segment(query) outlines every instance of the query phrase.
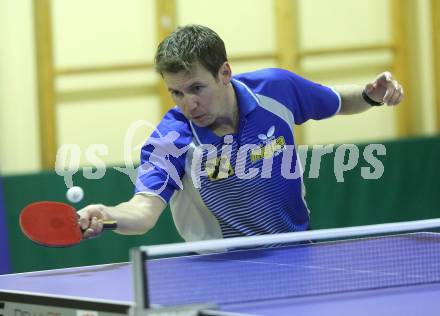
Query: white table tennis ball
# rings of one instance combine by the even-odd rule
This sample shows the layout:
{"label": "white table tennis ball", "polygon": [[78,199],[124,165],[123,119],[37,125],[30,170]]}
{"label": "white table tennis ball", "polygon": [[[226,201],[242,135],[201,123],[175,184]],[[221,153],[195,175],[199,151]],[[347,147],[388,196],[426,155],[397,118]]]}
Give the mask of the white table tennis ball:
{"label": "white table tennis ball", "polygon": [[78,186],[74,186],[70,188],[69,188],[66,194],[68,200],[73,203],[77,203],[81,201],[82,200],[84,196],[84,192],[82,188]]}

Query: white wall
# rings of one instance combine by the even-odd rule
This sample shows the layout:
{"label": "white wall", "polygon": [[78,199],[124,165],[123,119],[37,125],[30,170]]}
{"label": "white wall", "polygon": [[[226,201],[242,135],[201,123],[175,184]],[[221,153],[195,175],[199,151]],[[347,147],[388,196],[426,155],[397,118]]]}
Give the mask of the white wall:
{"label": "white wall", "polygon": [[6,173],[29,172],[40,169],[38,117],[37,109],[36,82],[33,33],[32,2],[28,0],[23,1],[4,0],[0,2],[0,170]]}
{"label": "white wall", "polygon": [[[54,51],[57,68],[105,65],[123,63],[146,63],[152,61],[155,49],[154,0],[75,0],[57,0],[53,2]],[[1,0],[0,8],[0,172],[13,173],[38,171],[40,167],[35,65],[35,54],[32,0]],[[157,96],[63,103],[57,109],[59,144],[77,143],[83,151],[92,144],[103,144],[108,148],[107,163],[118,164],[124,161],[124,138],[128,128],[136,121],[143,118],[155,124],[159,119],[159,102]],[[301,48],[312,49],[338,46],[386,43],[390,41],[389,9],[384,0],[300,0],[299,6]],[[221,1],[191,0],[177,0],[178,24],[199,23],[213,27],[224,38],[230,56],[257,53],[275,53],[275,24],[273,0],[225,0]],[[374,141],[396,137],[395,118],[392,109],[383,108],[353,117],[337,117],[329,120],[304,124],[305,142],[311,144]],[[417,60],[411,71],[415,79],[414,91],[420,103],[414,105],[417,110],[416,120],[420,134],[431,134],[435,131],[432,63],[429,22],[429,0],[413,1],[415,53]],[[318,57],[303,59],[302,66],[308,72],[314,74],[312,79],[330,85],[349,82],[362,84],[372,79],[381,70],[378,65],[389,63],[392,57],[387,51],[373,54],[355,54],[332,57]],[[57,89],[65,91],[123,85],[155,83],[160,78],[151,71],[135,71],[122,73],[76,76],[59,78],[56,83]],[[276,60],[270,59],[257,62],[241,62],[232,64],[235,73],[266,67],[276,66]],[[338,70],[354,64],[364,65],[372,70],[355,75],[339,74]],[[134,147],[143,141],[149,131],[140,129],[135,135],[130,153],[135,161],[139,158]]]}
{"label": "white wall", "polygon": [[[119,0],[73,0],[53,1],[53,16],[55,61],[57,69],[90,66],[103,66],[119,64],[139,64],[152,62],[155,50],[156,38],[154,1],[136,0],[127,1]],[[104,145],[109,150],[103,158],[106,164],[115,165],[124,161],[124,138],[130,126],[139,120],[146,120],[155,125],[159,120],[159,100],[157,96],[121,98],[60,103],[57,110],[59,144],[77,144],[83,153],[81,162],[83,166],[89,164],[84,155],[87,148],[94,144]],[[151,84],[155,84],[159,78],[152,70],[137,70],[100,74],[77,75],[58,78],[56,84],[59,91],[74,91],[80,89],[86,89]],[[139,131],[131,142],[137,145],[141,144],[151,131]],[[131,161],[139,162],[139,151],[132,148],[130,151]]]}

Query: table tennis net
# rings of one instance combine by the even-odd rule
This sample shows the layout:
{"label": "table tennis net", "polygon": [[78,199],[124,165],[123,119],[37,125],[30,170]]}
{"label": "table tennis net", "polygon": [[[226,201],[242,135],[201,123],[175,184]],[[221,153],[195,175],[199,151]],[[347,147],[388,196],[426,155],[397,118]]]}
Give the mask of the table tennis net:
{"label": "table tennis net", "polygon": [[216,254],[187,256],[157,260],[147,260],[147,269],[150,303],[169,306],[197,303],[212,303],[224,305],[229,304],[322,295],[417,285],[440,282],[440,234],[424,232],[346,240],[330,241],[251,250],[242,250]]}

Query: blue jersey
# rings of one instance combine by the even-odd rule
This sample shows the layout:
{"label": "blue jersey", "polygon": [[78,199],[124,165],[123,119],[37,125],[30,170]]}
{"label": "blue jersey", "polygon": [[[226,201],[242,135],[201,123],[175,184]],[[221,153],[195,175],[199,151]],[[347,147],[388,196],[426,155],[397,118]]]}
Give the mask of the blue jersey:
{"label": "blue jersey", "polygon": [[298,155],[294,147],[294,124],[301,124],[310,119],[318,120],[332,116],[339,111],[341,102],[338,94],[331,88],[308,81],[288,71],[279,69],[265,69],[233,76],[232,83],[237,99],[240,120],[237,133],[220,137],[207,128],[198,127],[186,119],[178,107],[171,109],[164,117],[154,132],[142,148],[141,161],[144,167],[139,169],[135,192],[145,192],[156,195],[169,204],[177,229],[183,238],[188,241],[279,233],[306,230],[309,224],[309,211],[304,197],[305,193]]}

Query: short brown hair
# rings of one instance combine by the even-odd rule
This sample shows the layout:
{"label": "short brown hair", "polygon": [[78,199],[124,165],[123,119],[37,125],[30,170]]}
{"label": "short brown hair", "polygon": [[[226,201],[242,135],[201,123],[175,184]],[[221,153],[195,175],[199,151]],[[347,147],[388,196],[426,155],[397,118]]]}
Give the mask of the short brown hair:
{"label": "short brown hair", "polygon": [[177,73],[181,71],[190,71],[194,63],[198,62],[202,65],[216,78],[219,69],[227,59],[226,51],[224,43],[217,33],[207,27],[200,25],[186,25],[188,26],[179,27],[159,44],[155,57],[155,70],[162,75],[164,72]]}

